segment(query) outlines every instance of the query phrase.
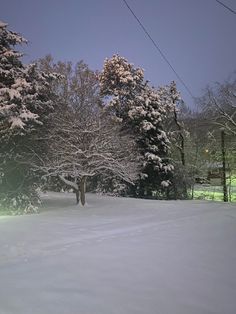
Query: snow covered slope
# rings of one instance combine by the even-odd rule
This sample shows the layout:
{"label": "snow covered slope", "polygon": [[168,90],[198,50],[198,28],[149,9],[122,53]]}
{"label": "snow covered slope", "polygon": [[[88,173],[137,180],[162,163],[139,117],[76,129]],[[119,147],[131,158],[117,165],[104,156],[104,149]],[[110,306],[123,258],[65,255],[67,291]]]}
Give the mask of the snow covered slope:
{"label": "snow covered slope", "polygon": [[127,199],[88,195],[88,205],[84,208],[74,206],[74,195],[68,194],[51,193],[44,195],[44,208],[41,214],[37,215],[0,218],[0,314],[160,314],[236,314],[236,208],[231,205],[219,203],[198,201],[159,201]]}

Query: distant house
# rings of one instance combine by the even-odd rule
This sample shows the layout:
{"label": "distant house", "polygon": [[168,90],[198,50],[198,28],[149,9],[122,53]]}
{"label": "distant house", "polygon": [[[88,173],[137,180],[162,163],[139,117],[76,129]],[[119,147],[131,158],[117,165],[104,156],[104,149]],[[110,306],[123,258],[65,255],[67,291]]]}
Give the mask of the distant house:
{"label": "distant house", "polygon": [[206,177],[196,176],[195,176],[194,180],[195,178],[195,183],[198,184],[208,184],[209,182]]}
{"label": "distant house", "polygon": [[[213,163],[208,163],[207,166],[208,171],[207,174],[207,179],[211,185],[222,185],[223,175],[223,170],[222,163],[220,162],[211,162]],[[226,171],[226,176],[229,171],[229,169],[227,166]]]}

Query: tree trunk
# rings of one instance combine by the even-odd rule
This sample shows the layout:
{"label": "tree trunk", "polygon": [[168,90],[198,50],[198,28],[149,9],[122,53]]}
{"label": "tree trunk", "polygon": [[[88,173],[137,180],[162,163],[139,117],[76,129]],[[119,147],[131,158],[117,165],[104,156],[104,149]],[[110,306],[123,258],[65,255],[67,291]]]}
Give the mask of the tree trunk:
{"label": "tree trunk", "polygon": [[85,199],[86,183],[86,177],[82,177],[80,183],[80,191],[81,203],[84,207],[85,203]]}
{"label": "tree trunk", "polygon": [[[232,189],[231,191],[232,185],[232,173],[230,169],[229,176],[229,183],[228,194],[229,202],[233,201],[232,200]],[[229,166],[228,168],[230,168]]]}
{"label": "tree trunk", "polygon": [[80,192],[78,188],[76,191],[75,189],[76,199],[76,204],[79,204],[80,198]]}
{"label": "tree trunk", "polygon": [[191,198],[193,201],[194,197],[194,182],[191,186]]}
{"label": "tree trunk", "polygon": [[227,184],[226,179],[226,161],[225,154],[226,156],[225,149],[225,134],[224,130],[221,130],[221,141],[222,159],[222,174],[223,192],[223,200],[224,202],[228,202]]}
{"label": "tree trunk", "polygon": [[78,183],[78,178],[75,178],[75,181],[73,182],[65,178],[61,175],[58,175],[58,176],[61,180],[64,183],[68,186],[71,187],[76,195],[76,204],[79,204],[80,196],[80,187]]}
{"label": "tree trunk", "polygon": [[[186,176],[186,168],[185,151],[185,143],[184,132],[183,127],[178,120],[177,111],[175,108],[174,113],[174,120],[176,125],[178,129],[178,134],[180,143],[180,147],[178,147],[180,152],[181,162]],[[187,199],[188,197],[187,184],[186,186],[185,176],[183,179],[183,195],[184,199]]]}

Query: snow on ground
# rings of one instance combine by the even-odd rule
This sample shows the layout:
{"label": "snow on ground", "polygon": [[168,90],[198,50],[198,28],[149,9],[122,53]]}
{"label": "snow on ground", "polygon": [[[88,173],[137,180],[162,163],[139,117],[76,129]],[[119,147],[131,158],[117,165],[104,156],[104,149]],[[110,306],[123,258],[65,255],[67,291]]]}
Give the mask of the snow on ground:
{"label": "snow on ground", "polygon": [[200,201],[158,201],[116,198],[92,195],[88,195],[88,204],[85,208],[75,207],[73,194],[50,193],[43,196],[44,200],[44,208],[41,214],[37,215],[10,217],[0,217],[0,314],[173,314],[236,314],[236,208],[229,204]]}

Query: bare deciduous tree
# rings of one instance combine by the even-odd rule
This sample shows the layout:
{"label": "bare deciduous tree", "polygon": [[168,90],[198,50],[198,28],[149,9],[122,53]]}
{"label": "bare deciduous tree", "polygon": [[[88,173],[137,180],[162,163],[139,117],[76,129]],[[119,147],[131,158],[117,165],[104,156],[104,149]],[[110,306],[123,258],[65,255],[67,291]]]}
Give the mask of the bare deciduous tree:
{"label": "bare deciduous tree", "polygon": [[223,128],[230,134],[236,135],[236,78],[228,80],[222,84],[218,83],[213,87],[207,87],[206,91],[204,96],[198,100],[199,103],[204,110],[207,115],[209,120],[220,128]]}
{"label": "bare deciduous tree", "polygon": [[58,176],[65,184],[73,189],[76,194],[77,204],[81,198],[81,202],[84,206],[85,200],[85,187],[86,179],[99,174],[108,174],[113,175],[127,182],[132,183],[136,177],[137,169],[136,155],[139,155],[135,143],[131,137],[121,133],[120,128],[109,116],[102,111],[102,101],[99,90],[97,74],[89,69],[88,66],[81,61],[74,66],[69,62],[65,63],[61,62],[54,64],[51,57],[48,56],[38,61],[43,70],[59,73],[62,77],[60,81],[55,82],[52,88],[59,98],[57,109],[54,115],[48,140],[50,143],[50,150],[46,160],[42,161],[40,166],[46,176]]}
{"label": "bare deciduous tree", "polygon": [[41,168],[44,172],[46,176],[57,176],[67,185],[73,189],[76,194],[77,204],[80,199],[83,206],[85,203],[85,187],[86,179],[99,174],[110,174],[116,176],[124,181],[132,184],[136,178],[138,173],[137,160],[137,150],[134,141],[127,135],[121,135],[119,127],[107,118],[101,118],[97,116],[90,117],[82,122],[79,117],[79,112],[76,113],[72,111],[65,115],[55,117],[54,125],[51,131],[50,140],[50,152],[47,160],[43,162]]}

